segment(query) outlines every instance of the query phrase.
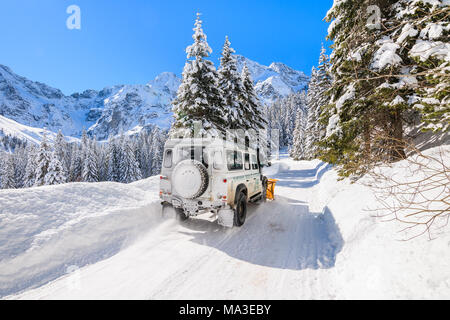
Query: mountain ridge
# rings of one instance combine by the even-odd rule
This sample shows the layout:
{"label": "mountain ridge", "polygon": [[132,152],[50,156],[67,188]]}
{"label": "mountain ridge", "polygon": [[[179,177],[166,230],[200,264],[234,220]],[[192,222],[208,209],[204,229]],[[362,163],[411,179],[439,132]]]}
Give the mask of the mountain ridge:
{"label": "mountain ridge", "polygon": [[[99,90],[90,89],[66,95],[60,90],[41,82],[31,80],[16,74],[7,66],[0,64],[0,115],[28,127],[43,128],[53,132],[62,131],[65,136],[79,137],[84,129],[99,140],[107,140],[108,136],[130,131],[136,132],[143,128],[150,128],[156,125],[165,129],[169,128],[172,118],[172,108],[171,103],[175,97],[181,81],[174,72],[163,72],[154,79],[145,84],[139,84],[129,85],[125,84],[109,86]],[[298,91],[307,89],[309,78],[303,72],[295,70],[280,62],[275,62],[268,66],[262,65],[243,56],[237,55],[238,68],[239,72],[246,64],[255,83],[255,89],[264,104],[268,105],[277,99]]]}

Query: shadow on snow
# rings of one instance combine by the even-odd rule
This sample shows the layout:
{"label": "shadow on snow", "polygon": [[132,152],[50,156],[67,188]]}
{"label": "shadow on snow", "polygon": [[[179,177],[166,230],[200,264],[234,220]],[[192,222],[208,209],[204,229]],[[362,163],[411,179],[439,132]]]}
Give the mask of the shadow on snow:
{"label": "shadow on snow", "polygon": [[[279,180],[277,183],[278,186],[293,188],[309,188],[317,185],[320,181],[325,172],[329,171],[332,167],[332,165],[321,162],[315,169],[301,170],[293,170],[279,173],[275,176]],[[304,179],[307,178],[315,178],[312,180],[297,180],[300,178]]]}
{"label": "shadow on snow", "polygon": [[268,267],[295,270],[327,268],[334,267],[337,254],[341,251],[344,241],[331,211],[326,206],[322,213],[311,213],[303,203],[292,199],[278,197],[275,202],[269,202],[261,206],[253,206],[249,208],[247,220],[243,227],[230,229],[223,228],[211,221],[200,219],[194,219],[184,222],[183,226],[190,231],[182,232],[192,237],[191,241],[220,250],[234,258],[254,264]]}

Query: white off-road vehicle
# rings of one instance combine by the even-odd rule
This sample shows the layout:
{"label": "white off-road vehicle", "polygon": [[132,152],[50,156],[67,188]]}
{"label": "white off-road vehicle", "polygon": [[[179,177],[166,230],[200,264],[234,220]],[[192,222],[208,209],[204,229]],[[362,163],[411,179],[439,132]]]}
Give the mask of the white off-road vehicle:
{"label": "white off-road vehicle", "polygon": [[163,214],[173,207],[179,219],[184,220],[190,217],[209,212],[215,213],[219,224],[227,227],[242,226],[246,218],[248,202],[264,202],[266,198],[267,178],[262,175],[262,157],[259,150],[251,149],[245,142],[243,146],[237,143],[233,143],[216,138],[198,138],[194,139],[169,139],[165,145],[160,184],[160,196],[163,208]]}

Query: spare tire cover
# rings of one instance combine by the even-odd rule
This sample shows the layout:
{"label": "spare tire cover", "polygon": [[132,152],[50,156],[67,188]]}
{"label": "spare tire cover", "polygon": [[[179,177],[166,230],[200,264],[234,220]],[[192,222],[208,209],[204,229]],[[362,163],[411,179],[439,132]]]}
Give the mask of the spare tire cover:
{"label": "spare tire cover", "polygon": [[194,199],[201,196],[205,192],[208,187],[208,182],[209,180],[207,170],[204,165],[200,162],[195,160],[184,160],[177,164],[172,174],[172,185],[175,190],[176,194],[184,198],[190,199]]}

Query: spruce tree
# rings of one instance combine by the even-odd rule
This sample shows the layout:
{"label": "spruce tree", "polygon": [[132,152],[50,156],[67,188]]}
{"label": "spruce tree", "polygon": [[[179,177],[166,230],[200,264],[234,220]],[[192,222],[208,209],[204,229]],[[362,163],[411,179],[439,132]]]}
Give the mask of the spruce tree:
{"label": "spruce tree", "polygon": [[318,155],[318,142],[325,137],[325,132],[326,128],[320,120],[321,118],[322,112],[329,103],[328,90],[330,90],[332,81],[331,80],[329,59],[326,53],[325,49],[322,44],[319,62],[317,69],[313,67],[311,78],[309,85],[307,98],[308,110],[308,117],[306,133],[305,148],[305,159],[315,159]]}
{"label": "spruce tree", "polygon": [[[295,121],[297,115],[297,111],[300,110],[304,113],[306,112],[306,96],[305,92],[297,92],[286,97],[275,100],[267,109],[267,126],[272,130],[278,130],[279,134],[279,143],[281,147],[287,147],[291,149],[294,137]],[[271,139],[270,134],[269,137]]]}
{"label": "spruce tree", "polygon": [[[396,52],[405,63],[406,68],[400,71],[404,78],[395,83],[386,82],[385,88],[392,86],[389,94],[395,99],[397,90],[406,91],[406,96],[400,95],[404,100],[400,103],[411,105],[422,114],[423,126],[425,130],[440,131],[448,131],[450,127],[450,21],[450,7],[448,1],[424,1],[402,0],[396,2],[392,7],[392,13],[397,20],[393,23],[391,32],[392,38],[399,47]],[[387,93],[383,90],[383,94]]]}
{"label": "spruce tree", "polygon": [[14,159],[12,154],[7,155],[3,172],[2,179],[2,185],[3,189],[15,189],[16,187],[15,174],[15,168]]}
{"label": "spruce tree", "polygon": [[64,176],[67,176],[70,168],[70,160],[68,152],[68,145],[61,131],[62,130],[59,130],[54,143],[54,151],[62,167]]}
{"label": "spruce tree", "polygon": [[218,79],[217,72],[212,62],[207,59],[212,51],[207,42],[207,38],[202,29],[202,22],[200,19],[200,14],[197,14],[193,37],[194,43],[186,48],[187,58],[188,58],[182,76],[182,82],[178,90],[176,99],[173,103],[173,108],[175,120],[172,127],[174,131],[181,128],[187,130],[190,134],[194,132],[194,124],[197,122],[201,123],[202,130],[201,134],[205,134],[205,130],[223,131],[227,120],[222,93],[218,85]]}
{"label": "spruce tree", "polygon": [[139,138],[139,141],[138,146],[141,150],[140,151],[140,157],[138,160],[142,175],[143,178],[147,178],[150,176],[151,172],[150,156],[151,150],[150,151],[151,146],[148,141],[150,140],[146,131],[141,131]]}
{"label": "spruce tree", "polygon": [[267,127],[267,121],[264,115],[263,108],[258,96],[256,93],[254,86],[254,83],[252,79],[247,65],[244,65],[241,74],[241,79],[244,90],[244,95],[241,96],[243,100],[242,102],[243,106],[243,117],[244,121],[243,128],[246,130],[252,129],[257,130],[256,131]]}
{"label": "spruce tree", "polygon": [[418,1],[412,0],[390,1],[378,1],[378,6],[381,11],[380,22],[375,28],[368,23],[370,14],[369,6],[374,5],[372,1],[363,0],[337,1],[327,15],[326,20],[331,22],[328,38],[334,41],[334,50],[331,58],[333,81],[331,92],[331,103],[322,115],[322,122],[327,124],[326,138],[321,141],[321,158],[326,161],[340,165],[342,175],[363,173],[369,168],[380,161],[396,161],[405,157],[404,140],[405,120],[418,109],[424,114],[423,120],[432,129],[446,130],[448,126],[449,85],[448,78],[448,49],[444,39],[448,39],[448,5],[441,1]]}
{"label": "spruce tree", "polygon": [[121,175],[120,182],[125,183],[130,183],[138,180],[142,178],[138,163],[135,157],[132,146],[131,141],[125,140],[123,147],[123,153],[120,164],[120,173]]}
{"label": "spruce tree", "polygon": [[99,182],[99,174],[98,170],[97,157],[95,149],[95,143],[88,140],[84,151],[84,159],[82,173],[82,182]]}
{"label": "spruce tree", "polygon": [[78,182],[82,181],[83,162],[82,159],[82,150],[80,145],[75,143],[72,147],[71,157],[70,168],[69,181],[74,182]]}
{"label": "spruce tree", "polygon": [[45,131],[44,132],[36,158],[35,180],[34,185],[37,186],[41,186],[45,184],[45,177],[48,172],[48,168],[50,163],[51,157],[51,152],[50,147],[47,140],[47,135]]}
{"label": "spruce tree", "polygon": [[6,167],[5,162],[5,153],[2,151],[0,151],[0,189],[3,189],[3,184],[4,168]]}
{"label": "spruce tree", "polygon": [[55,150],[52,154],[51,160],[48,169],[48,171],[45,177],[44,182],[45,185],[54,185],[61,184],[65,183],[67,179],[62,165],[60,161],[58,156]]}
{"label": "spruce tree", "polygon": [[120,182],[120,169],[119,167],[120,163],[120,159],[121,153],[120,148],[111,135],[108,140],[107,155],[107,171],[106,180],[109,181]]}
{"label": "spruce tree", "polygon": [[305,159],[306,148],[305,143],[306,133],[305,135],[306,127],[306,116],[305,112],[301,109],[299,109],[296,116],[295,127],[293,134],[293,145],[291,150],[290,155],[294,160],[300,160]]}
{"label": "spruce tree", "polygon": [[164,147],[164,138],[161,133],[158,127],[157,127],[153,130],[152,134],[153,140],[152,138],[151,149],[151,155],[152,159],[151,164],[151,175],[156,175],[160,174],[161,170],[162,162],[162,155]]}
{"label": "spruce tree", "polygon": [[24,187],[31,187],[34,185],[36,178],[35,171],[36,173],[36,150],[34,146],[31,145],[27,147],[27,161],[25,170],[24,183]]}
{"label": "spruce tree", "polygon": [[224,102],[224,109],[228,128],[233,129],[245,128],[244,117],[247,97],[246,97],[242,81],[240,75],[237,70],[237,61],[233,54],[235,53],[234,49],[230,47],[230,42],[227,36],[222,51],[222,56],[220,59],[220,67],[218,71],[219,87],[223,94]]}
{"label": "spruce tree", "polygon": [[15,183],[15,187],[18,188],[22,188],[25,186],[26,178],[25,173],[26,175],[27,157],[28,157],[27,153],[26,144],[19,144],[15,149],[13,155],[12,153],[14,164],[14,169],[15,178],[14,176]]}
{"label": "spruce tree", "polygon": [[[334,41],[333,52],[331,57],[332,73],[334,79],[331,91],[331,104],[323,111],[322,122],[327,125],[325,138],[320,142],[321,146],[320,155],[322,159],[328,162],[339,165],[341,175],[358,174],[366,170],[369,163],[384,156],[390,157],[390,148],[383,148],[383,144],[375,144],[376,135],[386,136],[399,140],[403,140],[403,130],[402,115],[406,108],[405,104],[391,104],[395,99],[392,94],[382,93],[381,87],[384,82],[397,82],[401,79],[391,75],[399,73],[403,66],[402,60],[396,53],[397,45],[388,33],[391,27],[389,19],[394,18],[390,1],[380,6],[382,19],[387,23],[381,23],[380,29],[366,27],[369,18],[368,7],[374,3],[367,0],[354,0],[342,2],[336,2],[327,15],[327,21],[332,21],[329,30],[328,39]],[[404,157],[403,148],[399,143],[395,152],[398,158]],[[405,91],[398,91],[399,95],[405,97]]]}

